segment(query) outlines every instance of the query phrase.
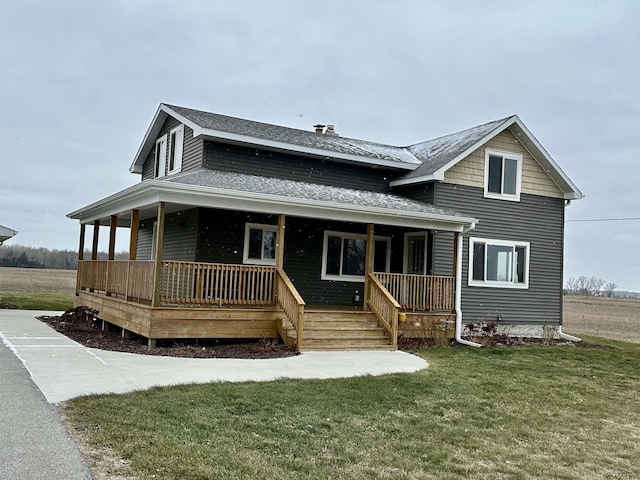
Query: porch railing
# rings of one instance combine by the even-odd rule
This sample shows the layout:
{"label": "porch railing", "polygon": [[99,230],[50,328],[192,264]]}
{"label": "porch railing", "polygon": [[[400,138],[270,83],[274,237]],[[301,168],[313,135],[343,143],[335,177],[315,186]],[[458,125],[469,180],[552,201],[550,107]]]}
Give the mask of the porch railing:
{"label": "porch railing", "polygon": [[154,261],[109,261],[85,260],[78,263],[77,289],[101,292],[111,296],[119,296],[138,301],[151,301],[153,293]]}
{"label": "porch railing", "polygon": [[296,347],[298,351],[302,347],[304,323],[304,313],[305,303],[296,289],[283,269],[278,267],[276,277],[276,303],[284,312],[296,331]]}
{"label": "porch railing", "polygon": [[[160,302],[175,304],[263,305],[274,305],[275,267],[169,261],[162,261],[158,288]],[[155,261],[106,261],[88,260],[79,262],[78,269],[77,289],[100,292],[112,296],[121,296],[127,299],[142,302],[151,302],[153,295]]]}
{"label": "porch railing", "polygon": [[374,273],[369,273],[367,285],[369,290],[367,305],[376,315],[378,319],[390,336],[391,339],[390,343],[393,348],[397,348],[398,324],[398,314],[401,306],[379,280]]}
{"label": "porch railing", "polygon": [[256,305],[272,305],[274,301],[274,285],[276,268],[271,266],[257,266],[226,264],[217,264],[175,261],[163,261],[160,279],[159,292],[160,301],[164,303],[181,304]]}
{"label": "porch railing", "polygon": [[400,274],[375,272],[375,275],[380,282],[401,305],[403,309],[412,310],[439,311],[450,311],[454,309],[455,303],[455,277],[445,276],[432,276],[409,274]]}

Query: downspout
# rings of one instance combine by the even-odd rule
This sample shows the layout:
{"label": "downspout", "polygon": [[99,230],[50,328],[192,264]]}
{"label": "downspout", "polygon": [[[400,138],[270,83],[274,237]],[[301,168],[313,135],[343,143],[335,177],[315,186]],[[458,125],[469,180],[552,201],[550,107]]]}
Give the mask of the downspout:
{"label": "downspout", "polygon": [[455,341],[461,344],[474,347],[482,347],[481,344],[466,340],[461,337],[462,331],[462,319],[461,298],[462,276],[462,266],[463,244],[463,235],[469,231],[475,228],[475,223],[472,223],[469,227],[465,229],[458,235],[456,248],[457,250],[456,274],[455,297],[455,311],[456,315],[455,326]]}
{"label": "downspout", "polygon": [[[557,330],[558,336],[559,339],[574,342],[580,342],[583,341],[579,338],[562,332],[562,325],[559,325]],[[569,206],[571,204],[571,200],[567,199],[566,201],[565,199],[565,207]]]}
{"label": "downspout", "polygon": [[559,339],[574,342],[582,342],[581,338],[576,337],[562,332],[562,325],[559,325],[557,330],[558,336]]}

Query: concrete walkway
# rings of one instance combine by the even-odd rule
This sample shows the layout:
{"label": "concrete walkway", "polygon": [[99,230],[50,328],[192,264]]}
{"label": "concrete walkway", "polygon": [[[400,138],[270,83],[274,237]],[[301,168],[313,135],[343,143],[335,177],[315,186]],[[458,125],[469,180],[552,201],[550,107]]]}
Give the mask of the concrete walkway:
{"label": "concrete walkway", "polygon": [[32,379],[50,403],[57,403],[79,396],[97,393],[122,393],[149,388],[153,386],[224,381],[238,382],[245,381],[268,381],[280,378],[315,379],[413,372],[426,368],[428,363],[419,357],[403,352],[366,351],[354,352],[307,352],[297,356],[279,359],[196,359],[150,356],[99,350],[85,347],[60,334],[34,317],[38,315],[54,315],[60,312],[0,310],[0,341],[20,359],[30,374]]}

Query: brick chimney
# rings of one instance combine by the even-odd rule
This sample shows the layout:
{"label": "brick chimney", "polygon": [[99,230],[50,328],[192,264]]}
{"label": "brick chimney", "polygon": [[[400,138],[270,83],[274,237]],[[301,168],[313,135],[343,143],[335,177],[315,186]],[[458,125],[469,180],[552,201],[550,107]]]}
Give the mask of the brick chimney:
{"label": "brick chimney", "polygon": [[323,134],[324,132],[325,125],[319,124],[315,125],[314,124],[315,133],[318,134]]}

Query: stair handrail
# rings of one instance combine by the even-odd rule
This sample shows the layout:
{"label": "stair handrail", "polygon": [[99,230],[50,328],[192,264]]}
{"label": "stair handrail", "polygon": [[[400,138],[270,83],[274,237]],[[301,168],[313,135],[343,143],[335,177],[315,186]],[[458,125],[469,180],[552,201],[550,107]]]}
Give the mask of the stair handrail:
{"label": "stair handrail", "polygon": [[398,326],[398,317],[401,306],[380,281],[374,273],[370,272],[368,275],[368,286],[369,290],[367,298],[367,305],[374,313],[386,331],[390,334],[392,347],[397,348]]}
{"label": "stair handrail", "polygon": [[304,308],[306,304],[284,270],[280,266],[277,269],[277,279],[275,297],[276,303],[282,310],[296,330],[296,350],[300,351],[303,341],[304,319]]}

